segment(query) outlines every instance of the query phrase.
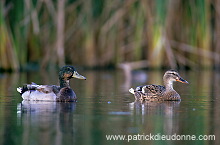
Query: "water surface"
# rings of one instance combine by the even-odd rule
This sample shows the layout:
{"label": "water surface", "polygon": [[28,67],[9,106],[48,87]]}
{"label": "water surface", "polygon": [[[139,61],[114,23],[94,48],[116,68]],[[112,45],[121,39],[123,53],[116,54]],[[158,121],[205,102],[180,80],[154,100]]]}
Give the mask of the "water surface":
{"label": "water surface", "polygon": [[150,134],[171,135],[175,134],[180,135],[215,135],[215,141],[206,140],[184,141],[185,140],[175,141],[168,140],[146,141],[130,141],[129,144],[210,144],[220,144],[220,129],[217,127],[220,126],[220,99],[219,95],[220,91],[220,73],[209,71],[180,71],[181,76],[188,81],[190,85],[175,83],[174,88],[178,91],[182,98],[182,102],[145,102],[147,103],[134,102],[134,97],[126,91],[131,87],[143,84],[162,84],[163,71],[137,71],[133,73],[132,79],[126,79],[122,71],[102,71],[88,71],[78,70],[81,74],[87,77],[87,81],[72,79],[71,85],[78,97],[78,102],[72,103],[40,102],[34,102],[22,101],[20,95],[16,92],[16,88],[22,84],[34,82],[40,84],[58,84],[57,72],[37,72],[5,74],[0,74],[0,144],[21,145],[34,145],[42,144],[46,145],[91,144],[97,145],[110,144],[128,144],[128,140],[122,141],[107,141],[106,135],[133,135],[148,135]]}

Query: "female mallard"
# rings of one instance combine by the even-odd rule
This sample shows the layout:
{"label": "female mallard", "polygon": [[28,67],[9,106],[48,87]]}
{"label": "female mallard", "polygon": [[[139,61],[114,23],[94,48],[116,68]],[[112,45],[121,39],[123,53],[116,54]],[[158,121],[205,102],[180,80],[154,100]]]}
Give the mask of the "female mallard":
{"label": "female mallard", "polygon": [[21,94],[23,99],[25,100],[46,101],[58,101],[67,102],[76,101],[77,99],[76,95],[72,89],[70,88],[69,81],[71,78],[84,79],[84,80],[87,79],[83,76],[77,73],[77,72],[73,66],[65,66],[61,68],[59,72],[59,76],[60,86],[52,85],[38,85],[34,83],[25,85],[22,87],[17,88],[17,91]]}
{"label": "female mallard", "polygon": [[150,85],[138,86],[135,90],[132,88],[128,91],[133,94],[135,94],[134,95],[137,101],[138,100],[143,101],[143,100],[152,101],[176,101],[180,100],[180,96],[173,88],[173,82],[176,81],[183,83],[187,83],[188,85],[188,82],[181,77],[178,73],[177,71],[173,70],[168,70],[170,71],[166,71],[163,77],[163,81],[165,86],[157,85]]}

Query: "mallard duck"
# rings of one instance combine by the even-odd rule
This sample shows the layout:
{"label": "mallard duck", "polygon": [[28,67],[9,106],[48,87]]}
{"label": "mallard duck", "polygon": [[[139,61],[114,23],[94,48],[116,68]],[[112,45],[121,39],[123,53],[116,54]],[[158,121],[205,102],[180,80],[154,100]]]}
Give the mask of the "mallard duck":
{"label": "mallard duck", "polygon": [[177,71],[173,70],[169,70],[167,71],[166,71],[163,77],[163,81],[165,86],[157,85],[149,85],[139,86],[134,89],[133,88],[129,89],[129,92],[133,94],[134,94],[136,100],[140,100],[141,101],[145,100],[150,101],[177,101],[181,99],[179,94],[173,89],[173,82],[177,81],[179,82],[188,84],[188,82],[181,77]]}
{"label": "mallard duck", "polygon": [[61,68],[59,72],[59,78],[60,86],[52,85],[38,85],[34,83],[30,84],[27,84],[21,87],[18,87],[17,90],[21,95],[24,100],[28,100],[45,101],[52,101],[65,102],[69,102],[76,101],[77,99],[76,95],[72,89],[70,88],[69,81],[72,78],[82,79],[86,80],[86,78],[78,73],[73,66],[65,66]]}

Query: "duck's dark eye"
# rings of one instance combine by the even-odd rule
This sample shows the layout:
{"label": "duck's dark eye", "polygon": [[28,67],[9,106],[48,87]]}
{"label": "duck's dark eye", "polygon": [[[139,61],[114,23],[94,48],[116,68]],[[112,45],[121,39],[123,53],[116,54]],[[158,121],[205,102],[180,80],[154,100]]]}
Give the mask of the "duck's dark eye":
{"label": "duck's dark eye", "polygon": [[69,71],[72,71],[72,68],[71,67],[67,67],[68,72]]}

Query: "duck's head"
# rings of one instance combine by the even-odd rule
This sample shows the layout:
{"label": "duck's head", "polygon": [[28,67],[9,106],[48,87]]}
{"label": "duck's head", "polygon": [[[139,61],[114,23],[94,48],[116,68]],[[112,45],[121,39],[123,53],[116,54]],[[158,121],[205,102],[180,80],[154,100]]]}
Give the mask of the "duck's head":
{"label": "duck's head", "polygon": [[59,72],[59,78],[63,80],[70,80],[72,78],[82,79],[86,80],[86,77],[83,76],[78,73],[73,66],[65,66],[61,68]]}
{"label": "duck's head", "polygon": [[183,83],[190,84],[188,82],[181,77],[177,71],[173,70],[169,70],[167,71],[166,71],[163,77],[164,83],[171,83],[175,81],[177,81]]}

